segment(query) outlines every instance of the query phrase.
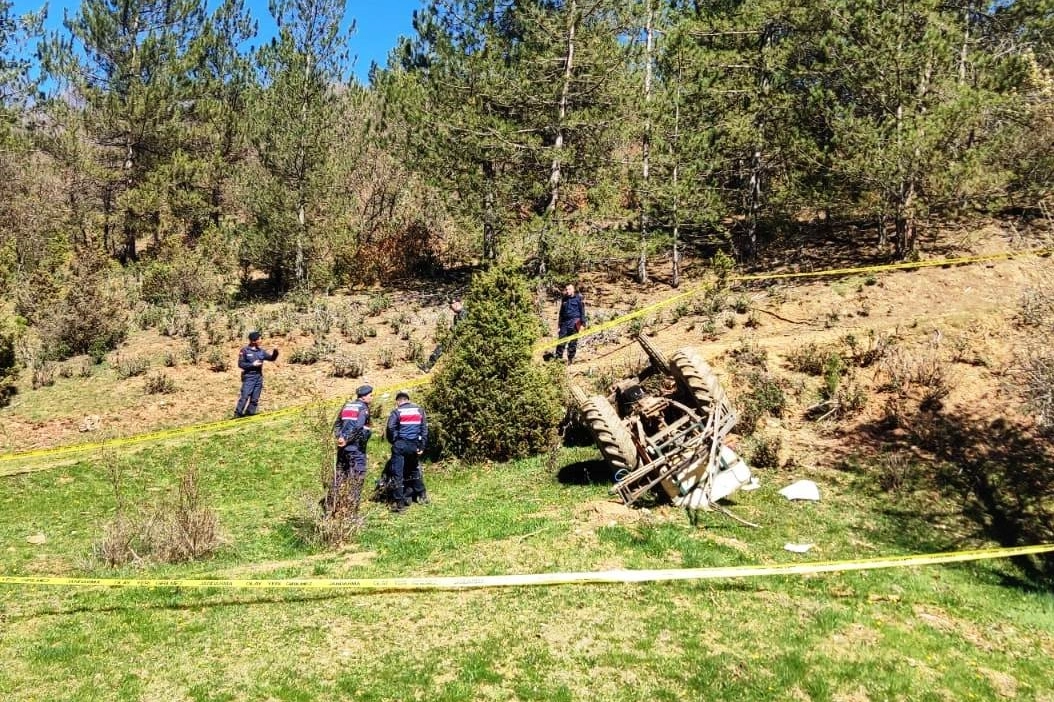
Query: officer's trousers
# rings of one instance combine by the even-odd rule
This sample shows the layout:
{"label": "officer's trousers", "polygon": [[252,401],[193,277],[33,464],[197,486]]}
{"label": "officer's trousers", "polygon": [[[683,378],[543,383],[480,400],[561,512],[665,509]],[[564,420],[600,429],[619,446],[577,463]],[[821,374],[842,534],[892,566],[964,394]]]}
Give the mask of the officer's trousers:
{"label": "officer's trousers", "polygon": [[338,502],[350,506],[357,506],[361,498],[361,490],[364,482],[366,471],[366,454],[356,445],[338,448],[331,492],[327,499],[328,506],[327,511],[332,512]]}
{"label": "officer's trousers", "polygon": [[257,413],[258,404],[263,386],[263,380],[262,373],[243,373],[240,394],[235,410],[235,415],[239,417],[253,415]]}
{"label": "officer's trousers", "polygon": [[389,471],[391,476],[392,490],[392,499],[395,504],[409,505],[414,498],[421,498],[425,496],[426,490],[423,480],[416,443],[400,439],[393,444]]}
{"label": "officer's trousers", "polygon": [[[557,334],[560,339],[577,333],[577,319],[562,323]],[[578,344],[577,340],[572,340],[566,344],[568,361],[573,361],[577,351]],[[563,359],[565,344],[561,343],[555,347],[555,357],[558,359]]]}

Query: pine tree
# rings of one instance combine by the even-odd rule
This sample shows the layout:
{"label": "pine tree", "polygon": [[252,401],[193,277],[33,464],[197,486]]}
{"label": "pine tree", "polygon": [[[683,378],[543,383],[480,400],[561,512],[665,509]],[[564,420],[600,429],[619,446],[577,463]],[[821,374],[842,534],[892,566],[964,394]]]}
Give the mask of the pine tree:
{"label": "pine tree", "polygon": [[52,113],[69,133],[81,132],[92,148],[89,156],[97,183],[103,220],[104,246],[124,262],[138,259],[137,237],[148,234],[156,241],[161,237],[161,205],[167,180],[158,176],[158,169],[169,163],[179,147],[184,130],[187,107],[191,104],[192,43],[202,27],[203,13],[198,0],[85,0],[77,14],[63,22],[67,34],[53,33],[43,48],[43,69],[56,82]]}
{"label": "pine tree", "polygon": [[433,422],[443,453],[474,462],[488,460],[499,461],[529,456],[547,449],[555,442],[557,425],[563,413],[562,369],[555,364],[543,365],[532,359],[532,350],[542,331],[539,321],[533,312],[533,300],[528,280],[513,268],[497,266],[474,278],[464,302],[467,314],[444,345],[445,351],[435,372],[425,403],[434,418]]}
{"label": "pine tree", "polygon": [[264,170],[265,183],[254,183],[255,199],[252,204],[259,236],[246,250],[247,259],[269,270],[272,284],[281,289],[310,285],[309,268],[316,262],[324,245],[324,223],[321,217],[328,183],[327,178],[337,124],[338,97],[344,83],[348,66],[347,39],[339,29],[345,5],[338,0],[273,0],[270,8],[278,26],[278,36],[258,52],[258,63],[264,83],[253,99],[253,142]]}

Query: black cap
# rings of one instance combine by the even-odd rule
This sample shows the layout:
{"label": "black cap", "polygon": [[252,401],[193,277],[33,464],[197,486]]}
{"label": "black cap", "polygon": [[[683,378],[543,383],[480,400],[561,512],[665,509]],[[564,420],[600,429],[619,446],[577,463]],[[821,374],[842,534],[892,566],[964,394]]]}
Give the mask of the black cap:
{"label": "black cap", "polygon": [[372,386],[368,385],[361,385],[356,391],[357,397],[362,397],[368,395],[373,392]]}
{"label": "black cap", "polygon": [[261,332],[254,330],[249,333],[248,336],[249,341],[258,341],[261,337]]}
{"label": "black cap", "polygon": [[404,399],[409,400],[410,398],[409,393],[405,390],[401,390],[396,393],[395,399],[397,400]]}

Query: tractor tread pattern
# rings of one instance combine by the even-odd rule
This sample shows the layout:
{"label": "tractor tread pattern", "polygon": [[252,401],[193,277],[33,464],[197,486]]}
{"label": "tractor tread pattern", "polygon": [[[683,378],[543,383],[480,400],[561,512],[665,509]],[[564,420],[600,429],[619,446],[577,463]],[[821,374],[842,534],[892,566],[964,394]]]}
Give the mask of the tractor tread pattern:
{"label": "tractor tread pattern", "polygon": [[604,396],[596,395],[589,398],[580,405],[580,410],[587,426],[594,437],[597,447],[615,473],[621,470],[632,471],[638,467],[638,455],[630,432],[622,423],[612,404]]}

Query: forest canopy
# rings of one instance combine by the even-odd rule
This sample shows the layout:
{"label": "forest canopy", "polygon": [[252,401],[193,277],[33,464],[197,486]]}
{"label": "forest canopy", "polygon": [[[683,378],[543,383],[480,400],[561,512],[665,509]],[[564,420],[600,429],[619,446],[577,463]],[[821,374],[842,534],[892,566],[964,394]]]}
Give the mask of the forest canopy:
{"label": "forest canopy", "polygon": [[[320,291],[435,272],[447,266],[515,259],[539,276],[566,274],[616,260],[631,263],[639,281],[660,273],[677,286],[681,252],[720,250],[748,263],[774,241],[851,233],[887,250],[891,259],[915,257],[925,245],[925,233],[947,222],[1003,215],[1049,218],[1054,174],[1054,10],[1043,0],[1010,3],[748,0],[743,2],[430,0],[414,14],[412,37],[403,39],[365,85],[348,77],[355,36],[339,31],[346,5],[338,0],[281,0],[271,4],[278,34],[260,44],[256,22],[241,0],[211,5],[195,0],[84,0],[57,31],[43,32],[40,17],[16,17],[8,0],[0,4],[0,289],[19,292],[18,313],[35,325],[61,323],[63,299],[94,307],[77,288],[88,277],[108,305],[114,296],[151,303],[217,302],[261,280],[274,291]],[[95,341],[111,344],[120,334],[106,332]]]}

